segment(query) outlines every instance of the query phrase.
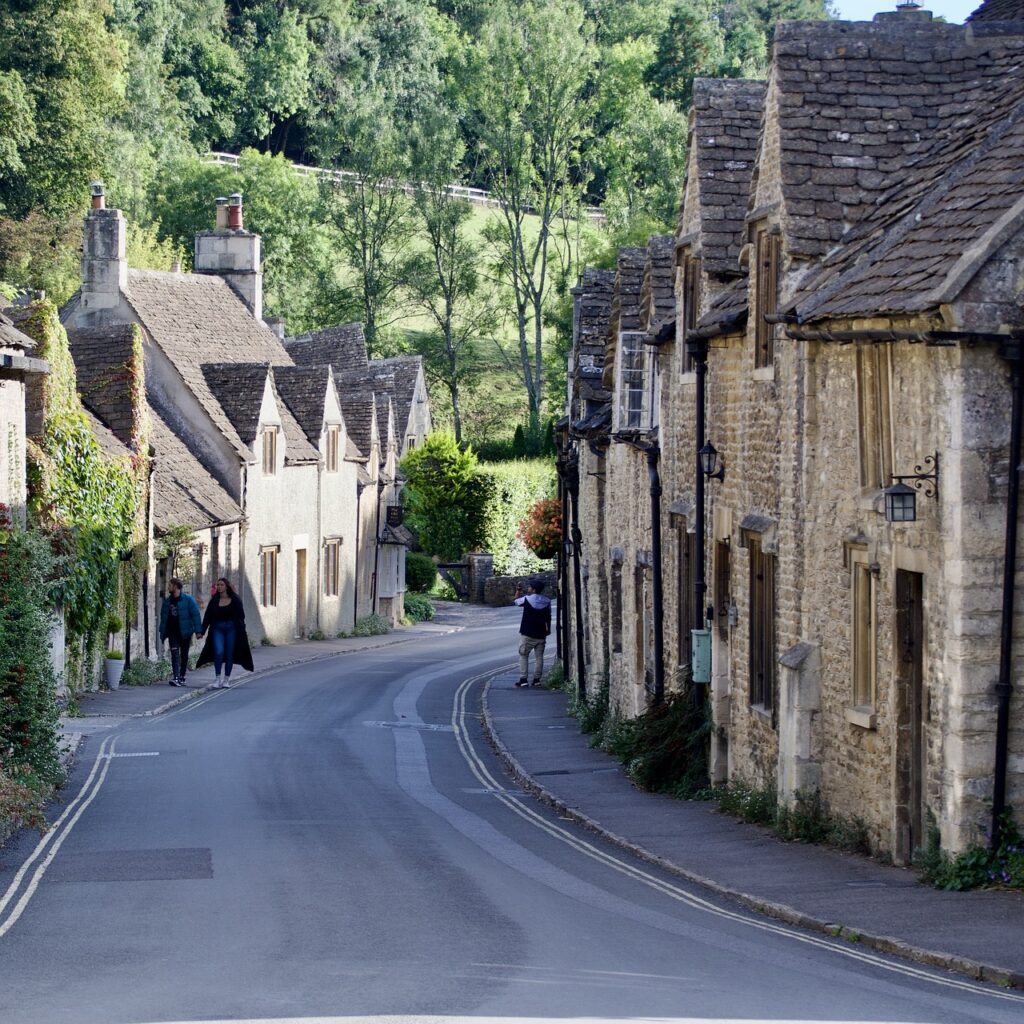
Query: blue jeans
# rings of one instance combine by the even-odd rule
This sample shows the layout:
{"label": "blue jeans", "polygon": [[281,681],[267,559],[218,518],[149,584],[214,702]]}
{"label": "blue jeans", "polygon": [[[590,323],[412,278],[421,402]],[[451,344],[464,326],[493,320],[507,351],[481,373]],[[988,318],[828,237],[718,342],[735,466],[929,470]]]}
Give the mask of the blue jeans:
{"label": "blue jeans", "polygon": [[214,660],[216,675],[220,675],[223,668],[225,678],[230,677],[233,666],[236,632],[236,624],[232,621],[224,621],[216,623],[213,627],[211,635],[213,643]]}

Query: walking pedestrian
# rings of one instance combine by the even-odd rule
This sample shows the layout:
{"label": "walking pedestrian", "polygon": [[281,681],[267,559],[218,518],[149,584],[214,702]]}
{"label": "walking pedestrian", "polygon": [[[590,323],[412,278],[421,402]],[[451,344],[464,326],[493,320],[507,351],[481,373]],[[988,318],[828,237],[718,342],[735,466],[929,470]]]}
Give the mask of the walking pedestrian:
{"label": "walking pedestrian", "polygon": [[227,579],[221,578],[216,581],[215,595],[211,598],[202,622],[202,632],[208,635],[196,667],[213,662],[216,674],[214,688],[229,688],[232,669],[236,663],[253,672],[253,662],[245,627],[244,609],[242,602]]}
{"label": "walking pedestrian", "polygon": [[517,583],[514,599],[514,604],[523,608],[520,630],[520,677],[515,687],[523,687],[527,686],[530,653],[534,655],[534,673],[531,686],[540,686],[542,681],[544,655],[546,640],[551,628],[551,600],[543,592],[545,586],[543,580],[533,579],[528,582],[526,593],[522,593],[522,583]]}
{"label": "walking pedestrian", "polygon": [[169,581],[168,594],[163,600],[160,611],[159,634],[161,640],[168,643],[171,657],[172,675],[169,686],[185,687],[188,668],[189,652],[193,636],[202,632],[201,613],[198,604],[192,596],[184,592],[182,580],[175,577]]}

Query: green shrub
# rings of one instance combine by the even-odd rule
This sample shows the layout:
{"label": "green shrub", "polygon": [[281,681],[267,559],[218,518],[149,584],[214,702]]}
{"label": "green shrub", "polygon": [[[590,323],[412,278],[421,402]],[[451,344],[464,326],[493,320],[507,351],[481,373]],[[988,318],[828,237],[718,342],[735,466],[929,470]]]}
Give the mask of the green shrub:
{"label": "green shrub", "polygon": [[435,613],[435,609],[432,601],[424,594],[406,592],[404,602],[406,615],[412,622],[419,622],[433,620]]}
{"label": "green shrub", "polygon": [[484,547],[494,555],[494,572],[499,575],[518,575],[527,576],[550,565],[535,555],[518,536],[519,525],[527,516],[531,507],[538,501],[550,497],[556,490],[555,467],[550,460],[535,459],[510,462],[481,464],[480,469],[492,482],[484,517]]}
{"label": "green shrub", "polygon": [[52,785],[43,784],[26,766],[15,766],[6,770],[0,766],[0,846],[19,829],[25,827],[43,830],[46,826],[43,810],[46,801],[52,792]]}
{"label": "green shrub", "polygon": [[118,649],[113,649],[114,648],[107,650],[105,657],[112,660],[124,660],[124,652]]}
{"label": "green shrub", "polygon": [[954,856],[942,851],[940,834],[933,815],[928,810],[926,847],[915,851],[913,861],[923,882],[948,891],[958,891],[991,886],[1024,889],[1024,841],[1009,809],[1000,820],[1000,844],[997,850],[976,844]]}
{"label": "green shrub", "polygon": [[[136,658],[124,671],[121,678],[121,685],[134,686],[148,685],[160,681],[164,681],[170,677],[171,669],[169,661],[162,659],[154,662],[143,658]],[[194,652],[190,655],[190,668],[195,668],[193,658],[197,658],[198,654]]]}
{"label": "green shrub", "polygon": [[599,682],[597,692],[590,697],[581,699],[575,693],[575,681],[573,681],[573,690],[569,709],[571,714],[579,721],[581,731],[585,734],[598,734],[598,744],[603,736],[603,731],[609,716],[610,704],[610,693],[608,677],[604,675]]}
{"label": "green shrub", "polygon": [[118,634],[123,630],[124,626],[123,620],[118,616],[116,614],[110,613],[107,619],[107,630],[108,634]]}
{"label": "green shrub", "polygon": [[326,639],[326,634],[319,628],[309,632],[308,639],[311,641],[322,641]]}
{"label": "green shrub", "polygon": [[377,614],[372,614],[359,619],[356,623],[351,635],[356,636],[365,637],[375,635],[383,635],[391,632],[391,626],[387,619]]}
{"label": "green shrub", "polygon": [[418,593],[425,593],[431,590],[437,582],[438,574],[436,565],[430,557],[420,552],[407,551],[405,565],[406,583],[409,590]]}

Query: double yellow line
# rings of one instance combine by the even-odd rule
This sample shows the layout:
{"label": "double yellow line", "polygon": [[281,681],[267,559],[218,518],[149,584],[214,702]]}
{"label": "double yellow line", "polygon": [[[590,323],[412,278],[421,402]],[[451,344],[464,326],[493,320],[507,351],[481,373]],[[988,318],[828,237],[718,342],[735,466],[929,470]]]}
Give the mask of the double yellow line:
{"label": "double yellow line", "polygon": [[[88,776],[79,793],[42,837],[30,856],[24,862],[0,900],[0,939],[10,930],[22,915],[63,843],[103,785],[118,738],[108,738],[102,744]],[[38,865],[31,871],[38,860]]]}
{"label": "double yellow line", "polygon": [[887,971],[948,988],[1010,1002],[1024,1004],[1024,995],[1003,991],[954,977],[946,977],[913,965],[890,960],[866,950],[849,946],[763,918],[723,908],[648,872],[588,842],[576,833],[558,825],[536,811],[529,803],[509,794],[503,781],[495,778],[473,746],[467,731],[467,695],[472,687],[486,679],[484,697],[496,672],[490,671],[464,681],[456,691],[451,720],[459,749],[476,779],[511,811],[546,834],[588,857],[635,881],[695,910],[754,929],[780,936]]}

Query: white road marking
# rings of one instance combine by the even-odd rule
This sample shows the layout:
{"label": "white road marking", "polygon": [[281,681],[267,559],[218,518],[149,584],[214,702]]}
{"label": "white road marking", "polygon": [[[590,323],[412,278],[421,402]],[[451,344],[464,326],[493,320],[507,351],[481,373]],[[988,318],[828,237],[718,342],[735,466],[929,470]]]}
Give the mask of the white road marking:
{"label": "white road marking", "polygon": [[854,949],[814,934],[802,932],[782,924],[719,907],[710,901],[690,893],[606,852],[547,819],[521,800],[509,795],[495,778],[469,741],[465,726],[467,692],[474,684],[488,676],[492,677],[497,673],[489,672],[464,681],[456,692],[453,705],[452,722],[459,747],[472,772],[481,784],[495,789],[495,797],[515,813],[544,832],[589,857],[647,886],[697,910],[763,931],[775,934],[889,971],[942,986],[1010,1002],[1024,1004],[1024,995],[1001,991],[962,979],[941,976],[910,964],[889,960],[862,949]]}

